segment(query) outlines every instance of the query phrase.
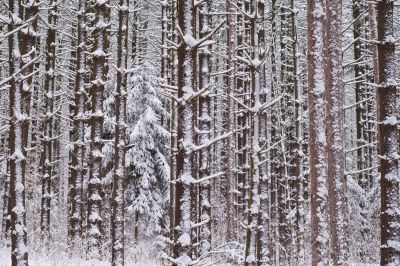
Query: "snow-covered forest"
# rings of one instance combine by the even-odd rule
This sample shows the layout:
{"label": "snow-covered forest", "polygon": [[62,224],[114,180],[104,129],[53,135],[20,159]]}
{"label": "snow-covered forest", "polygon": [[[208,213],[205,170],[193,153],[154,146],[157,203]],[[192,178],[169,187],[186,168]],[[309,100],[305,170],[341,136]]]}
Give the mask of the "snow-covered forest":
{"label": "snow-covered forest", "polygon": [[400,221],[399,116],[400,98],[397,69],[400,63],[397,47],[400,39],[400,1],[393,0],[38,0],[0,0],[0,266],[91,265],[137,266],[173,265],[180,266],[233,265],[256,266],[279,265],[321,266],[362,265],[400,265]]}

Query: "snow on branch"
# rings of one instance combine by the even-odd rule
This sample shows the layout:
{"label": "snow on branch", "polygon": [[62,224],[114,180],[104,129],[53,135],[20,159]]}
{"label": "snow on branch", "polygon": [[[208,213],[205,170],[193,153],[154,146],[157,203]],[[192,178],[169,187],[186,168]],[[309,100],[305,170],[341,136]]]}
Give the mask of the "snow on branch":
{"label": "snow on branch", "polygon": [[197,49],[210,44],[214,43],[214,42],[209,40],[222,26],[226,21],[227,20],[223,20],[212,30],[205,36],[199,40],[195,39],[192,35],[188,34],[184,34],[181,28],[177,24],[177,30],[183,42],[191,48],[193,49]]}
{"label": "snow on branch", "polygon": [[224,174],[224,172],[220,172],[216,173],[212,175],[201,178],[193,181],[192,183],[195,184],[201,183],[209,180],[213,178],[219,177],[220,176]]}
{"label": "snow on branch", "polygon": [[202,144],[203,145],[194,146],[194,148],[192,148],[192,151],[197,151],[205,148],[210,146],[214,143],[221,140],[226,138],[230,136],[232,133],[233,132],[230,132],[226,133],[215,138],[211,140],[206,143]]}
{"label": "snow on branch", "polygon": [[19,70],[16,72],[12,74],[14,75],[7,77],[9,78],[3,79],[0,83],[0,87],[7,83],[18,75],[28,67],[37,62],[43,55],[44,54],[41,54],[28,62]]}
{"label": "snow on branch", "polygon": [[281,94],[280,96],[275,99],[274,99],[269,102],[265,103],[261,106],[260,111],[264,111],[264,110],[269,108],[276,104],[276,103],[280,101],[285,94]]}
{"label": "snow on branch", "polygon": [[37,14],[31,18],[27,20],[20,26],[11,31],[10,31],[5,34],[1,34],[0,37],[0,42],[6,39],[7,38],[11,35],[25,28],[26,27],[32,22],[37,19],[38,15]]}

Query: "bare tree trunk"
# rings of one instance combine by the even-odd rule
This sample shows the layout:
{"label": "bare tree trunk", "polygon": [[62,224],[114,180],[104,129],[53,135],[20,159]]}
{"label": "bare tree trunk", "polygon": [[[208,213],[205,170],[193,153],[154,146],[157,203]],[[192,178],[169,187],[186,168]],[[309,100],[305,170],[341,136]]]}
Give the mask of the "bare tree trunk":
{"label": "bare tree trunk", "polygon": [[[207,180],[200,184],[199,203],[200,208],[199,221],[202,225],[199,232],[200,249],[199,255],[207,254],[211,249],[211,181]],[[210,139],[211,126],[210,99],[209,93],[206,93],[199,96],[198,127],[199,145],[206,145]],[[199,88],[202,89],[211,86],[210,80],[211,68],[211,45],[208,45],[199,50]],[[199,6],[199,25],[200,39],[205,37],[211,32],[210,17],[210,1],[206,0]],[[199,179],[210,176],[211,172],[211,167],[210,147],[202,148],[199,153]]]}
{"label": "bare tree trunk", "polygon": [[44,87],[45,93],[44,92],[45,100],[45,112],[46,112],[43,123],[42,149],[41,160],[42,188],[41,211],[41,229],[42,237],[46,240],[48,240],[50,236],[50,224],[51,180],[53,172],[53,132],[54,102],[55,75],[56,49],[57,6],[56,1],[53,0],[49,3],[50,7],[48,17],[48,22],[49,28],[47,33],[46,48],[46,55],[47,55],[45,68],[46,72]]}
{"label": "bare tree trunk", "polygon": [[303,108],[302,103],[303,93],[298,64],[298,49],[297,16],[295,11],[297,8],[297,3],[295,0],[291,0],[291,7],[292,13],[291,18],[292,30],[291,34],[292,38],[292,50],[293,68],[292,72],[293,78],[293,88],[295,107],[294,117],[295,121],[295,142],[294,147],[295,149],[293,163],[294,164],[293,175],[295,179],[295,196],[296,216],[296,224],[295,228],[296,232],[296,257],[295,262],[299,265],[303,265],[306,263],[305,242],[305,225],[304,227],[305,220],[304,199],[303,195],[304,191],[303,185],[304,175],[303,166],[304,168],[304,156],[302,151],[303,135],[303,123],[302,112]]}
{"label": "bare tree trunk", "polygon": [[399,205],[400,200],[399,193],[398,144],[397,115],[396,80],[396,66],[394,61],[395,55],[395,41],[393,37],[393,12],[394,2],[390,0],[382,0],[377,3],[378,54],[379,66],[379,85],[377,89],[378,133],[381,180],[380,178],[381,198],[381,265],[400,265],[400,232],[398,222],[400,220]]}
{"label": "bare tree trunk", "polygon": [[85,150],[85,140],[84,136],[85,130],[85,106],[86,92],[85,85],[86,65],[84,51],[86,50],[85,39],[85,31],[84,27],[85,15],[85,5],[83,1],[79,0],[77,28],[76,67],[76,71],[74,89],[74,112],[72,117],[73,121],[73,133],[70,138],[73,148],[70,153],[71,167],[69,179],[68,204],[69,208],[68,215],[68,246],[69,244],[71,254],[76,253],[76,248],[80,246],[82,234],[83,202],[83,183],[85,172],[84,164]]}
{"label": "bare tree trunk", "polygon": [[325,8],[323,0],[307,0],[308,8],[307,12],[308,18],[308,82],[309,130],[310,156],[311,199],[311,223],[312,265],[328,265],[329,259],[329,220],[328,197],[328,186],[327,181],[328,177],[327,166],[327,140],[325,124],[326,124],[325,87],[324,83],[325,79],[325,67],[323,59],[324,49],[323,39],[324,33]]}
{"label": "bare tree trunk", "polygon": [[178,146],[178,150],[176,158],[176,175],[175,198],[175,227],[173,253],[175,259],[179,261],[178,265],[187,265],[191,261],[192,241],[192,223],[191,219],[192,209],[192,192],[193,185],[192,181],[193,177],[193,129],[193,101],[192,97],[194,92],[194,78],[195,67],[193,63],[196,56],[196,51],[189,41],[194,39],[194,14],[195,10],[193,1],[178,0],[177,9],[178,26],[182,33],[181,39],[182,43],[178,49],[178,75],[177,79],[178,93],[178,97],[184,101],[178,107],[178,130],[177,134]]}
{"label": "bare tree trunk", "polygon": [[[235,111],[233,98],[236,82],[235,83],[236,75],[236,62],[235,58],[236,40],[236,16],[234,15],[236,11],[235,0],[231,1],[227,1],[227,13],[228,11],[227,20],[228,27],[227,46],[228,44],[227,53],[227,67],[229,72],[227,79],[227,132],[232,132],[236,129],[235,120]],[[236,240],[235,223],[235,181],[235,159],[236,153],[235,134],[231,134],[227,139],[227,143],[225,172],[227,196],[226,217],[226,225],[227,231],[226,238],[227,242]]]}
{"label": "bare tree trunk", "polygon": [[103,202],[102,193],[102,179],[101,172],[102,160],[104,156],[102,153],[103,141],[103,124],[104,118],[103,109],[104,91],[106,83],[107,73],[107,68],[106,66],[108,59],[107,49],[108,45],[108,35],[107,30],[109,26],[107,22],[107,18],[109,11],[108,0],[103,1],[93,1],[91,7],[95,13],[94,28],[92,32],[93,46],[91,53],[92,58],[91,69],[91,102],[92,106],[91,119],[91,137],[90,150],[89,175],[88,193],[87,242],[87,252],[88,258],[100,258],[101,254],[102,234],[102,224],[101,213]]}
{"label": "bare tree trunk", "polygon": [[263,59],[262,57],[260,43],[260,33],[263,29],[263,14],[260,10],[260,5],[264,4],[258,0],[252,0],[250,3],[250,14],[255,14],[254,17],[250,17],[250,45],[252,52],[252,58],[249,67],[251,71],[251,85],[252,107],[250,112],[252,119],[250,131],[251,132],[250,147],[250,178],[249,182],[250,186],[249,190],[248,209],[248,217],[246,243],[245,256],[245,265],[258,265],[260,257],[260,252],[258,252],[260,242],[259,239],[261,238],[259,224],[260,218],[260,181],[261,177],[260,172],[260,164],[261,166],[260,153],[261,149],[260,142],[260,126],[262,109],[261,96],[261,72]]}
{"label": "bare tree trunk", "polygon": [[[176,103],[172,100],[171,105],[170,129],[171,137],[171,142],[170,167],[170,181],[176,180],[176,163],[177,141],[177,107]],[[170,221],[169,236],[170,240],[174,242],[174,217],[175,207],[174,203],[175,193],[175,186],[172,182],[169,188],[169,217]],[[174,85],[176,84],[176,70],[175,66],[176,62],[176,51],[173,49],[170,50],[170,55],[168,58],[169,70],[170,68],[169,77],[169,84]],[[175,31],[175,18],[176,20],[175,11],[176,4],[175,0],[170,0],[170,14],[168,14],[170,18],[170,27],[169,25],[170,38],[169,40],[173,42],[176,38]]]}
{"label": "bare tree trunk", "polygon": [[344,172],[345,155],[344,144],[344,89],[342,63],[342,0],[332,0],[326,2],[326,19],[330,23],[326,23],[325,50],[325,66],[328,71],[325,72],[326,100],[327,120],[327,124],[328,166],[328,187],[329,199],[330,221],[329,225],[331,238],[331,257],[334,265],[345,265],[348,261],[348,224],[347,187]]}
{"label": "bare tree trunk", "polygon": [[128,43],[129,8],[129,1],[125,0],[119,0],[119,8],[118,13],[119,19],[118,34],[117,67],[117,83],[115,96],[116,112],[115,142],[114,169],[112,204],[112,224],[111,228],[112,240],[112,265],[116,266],[120,266],[124,265],[124,212],[125,208],[124,204],[125,178],[126,178],[125,171],[125,155],[126,121],[125,117],[126,113],[127,78]]}
{"label": "bare tree trunk", "polygon": [[[31,89],[35,51],[36,37],[36,28],[37,24],[35,16],[37,15],[39,2],[32,1],[24,5],[24,17],[25,21],[30,20],[29,24],[20,32],[16,32],[10,35],[8,40],[9,46],[9,69],[11,78],[9,94],[10,114],[9,148],[10,156],[10,197],[9,208],[11,216],[11,260],[13,266],[20,265],[28,265],[27,240],[25,201],[25,183],[26,161],[28,141]],[[23,24],[22,15],[22,6],[19,1],[9,0],[10,22],[8,27],[9,33]]]}

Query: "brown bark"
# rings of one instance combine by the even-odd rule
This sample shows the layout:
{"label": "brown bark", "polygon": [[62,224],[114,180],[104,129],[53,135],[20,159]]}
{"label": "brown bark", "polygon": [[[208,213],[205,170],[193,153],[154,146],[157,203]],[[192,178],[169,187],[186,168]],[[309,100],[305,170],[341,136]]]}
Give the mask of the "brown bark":
{"label": "brown bark", "polygon": [[117,84],[115,94],[116,114],[115,141],[114,145],[115,149],[114,153],[114,174],[113,179],[111,233],[112,237],[112,265],[119,266],[124,265],[124,236],[125,192],[125,187],[126,171],[125,162],[126,114],[127,75],[128,45],[128,34],[129,12],[129,1],[124,0],[120,0],[118,14],[119,18],[118,29],[118,38],[117,43],[118,47],[117,54],[117,66],[118,70],[117,75]]}
{"label": "brown bark", "polygon": [[[227,53],[227,67],[229,72],[227,79],[227,131],[232,133],[235,129],[235,111],[233,98],[236,80],[235,74],[236,62],[235,58],[236,32],[236,19],[234,13],[236,12],[235,1],[227,1],[227,13],[228,11],[227,20],[228,27],[227,46],[228,44]],[[235,226],[235,196],[234,192],[235,188],[235,157],[236,151],[235,138],[235,134],[231,134],[227,140],[227,149],[225,171],[227,200],[226,213],[227,218],[226,223],[227,232],[226,237],[227,242],[234,241],[236,237]]]}
{"label": "brown bark", "polygon": [[327,174],[327,154],[326,131],[326,109],[325,102],[326,92],[324,84],[325,78],[325,68],[323,58],[324,47],[323,41],[325,18],[325,2],[321,0],[307,0],[308,6],[307,12],[308,18],[308,89],[309,125],[310,161],[311,197],[311,241],[312,265],[328,265],[329,257],[329,229],[328,225],[329,221]]}
{"label": "brown bark", "polygon": [[344,172],[345,157],[344,128],[344,89],[342,63],[342,26],[342,0],[332,0],[326,2],[326,20],[330,22],[326,24],[324,40],[325,48],[324,54],[325,58],[325,69],[327,69],[325,76],[326,95],[327,125],[327,137],[328,173],[328,183],[329,203],[330,221],[329,225],[330,229],[331,257],[334,265],[345,265],[348,261],[348,223],[347,218],[348,214],[347,197],[347,187]]}
{"label": "brown bark", "polygon": [[400,199],[399,195],[398,148],[397,111],[397,105],[395,73],[396,69],[395,62],[395,44],[393,38],[393,12],[394,2],[390,0],[384,0],[377,3],[378,54],[379,66],[379,86],[377,90],[378,134],[381,178],[380,180],[381,196],[381,265],[400,265],[400,227],[397,225],[400,220],[400,214],[398,210]]}

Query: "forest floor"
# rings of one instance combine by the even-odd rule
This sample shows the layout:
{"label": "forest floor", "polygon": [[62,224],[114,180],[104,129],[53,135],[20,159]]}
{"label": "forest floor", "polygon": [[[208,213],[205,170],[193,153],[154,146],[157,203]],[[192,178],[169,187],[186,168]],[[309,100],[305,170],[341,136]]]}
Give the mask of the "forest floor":
{"label": "forest floor", "polygon": [[[50,252],[50,254],[46,254],[41,252],[29,250],[29,265],[32,266],[109,266],[111,262],[107,261],[101,261],[93,260],[87,261],[80,258],[74,257],[70,258],[67,253],[61,252]],[[132,249],[126,248],[126,257],[125,266],[161,266],[162,262],[155,257],[153,252],[149,252],[148,246],[143,242],[139,247],[131,248]],[[0,266],[11,266],[10,249],[5,247],[1,247],[1,242],[0,245]]]}

